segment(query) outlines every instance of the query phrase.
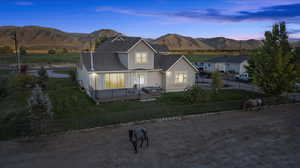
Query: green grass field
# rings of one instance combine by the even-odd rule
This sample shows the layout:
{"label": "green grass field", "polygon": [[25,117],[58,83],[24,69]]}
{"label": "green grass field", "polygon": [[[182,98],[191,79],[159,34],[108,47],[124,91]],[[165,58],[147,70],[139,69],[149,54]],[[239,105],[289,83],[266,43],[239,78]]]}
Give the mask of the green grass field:
{"label": "green grass field", "polygon": [[[39,54],[30,54],[32,55],[21,56],[21,62],[24,63],[75,63],[79,61],[80,57],[80,55],[78,54],[73,54],[57,55]],[[14,56],[1,56],[0,59],[0,64],[9,64],[16,63],[16,57]]]}
{"label": "green grass field", "polygon": [[[192,113],[204,112],[209,109],[202,103],[194,105],[185,104],[183,100],[183,92],[175,93],[167,93],[155,102],[142,102],[136,101],[118,102],[108,103],[97,105],[84,93],[79,91],[79,89],[68,79],[50,79],[48,83],[48,87],[47,91],[50,97],[53,102],[56,119],[64,119],[76,117],[82,117],[90,115],[94,116],[95,115],[103,119],[103,122],[107,123],[125,122],[134,120],[147,119],[155,117],[169,116]],[[255,93],[239,90],[223,90],[217,95],[213,95],[210,103],[226,101],[232,101],[246,99],[255,96]],[[188,107],[189,113],[184,109]],[[223,107],[225,108],[229,106],[228,105]],[[217,108],[223,108],[222,106]]]}
{"label": "green grass field", "polygon": [[[222,90],[216,95],[211,93],[211,98],[208,102],[196,104],[189,104],[185,103],[184,94],[183,92],[173,93],[166,93],[156,100],[151,102],[129,101],[108,103],[96,105],[85,93],[80,91],[76,84],[70,79],[50,79],[46,82],[48,88],[44,91],[49,95],[52,102],[54,114],[54,120],[49,123],[47,131],[52,132],[85,128],[90,128],[98,126],[103,126],[112,124],[151,119],[156,118],[167,117],[214,112],[229,110],[240,109],[240,106],[243,100],[253,97],[262,96],[255,93],[241,90]],[[0,98],[0,131],[2,130],[3,134],[0,133],[0,138],[15,137],[14,132],[16,128],[15,123],[23,118],[22,112],[27,108],[27,99],[30,93],[30,90],[24,91],[14,89],[10,89],[11,91],[8,97]]]}

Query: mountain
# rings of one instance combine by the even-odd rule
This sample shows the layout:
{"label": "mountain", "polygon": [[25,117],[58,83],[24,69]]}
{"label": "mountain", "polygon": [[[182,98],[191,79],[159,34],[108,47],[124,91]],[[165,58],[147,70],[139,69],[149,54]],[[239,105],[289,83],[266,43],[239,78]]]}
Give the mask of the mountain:
{"label": "mountain", "polygon": [[[88,49],[90,41],[104,36],[108,37],[112,37],[122,33],[109,29],[104,29],[92,32],[93,33],[69,33],[56,29],[37,26],[26,26],[22,27],[10,26],[0,26],[0,46],[8,45],[12,47],[14,46],[14,42],[11,38],[11,36],[17,29],[18,33],[19,45],[27,48],[31,50],[47,50],[55,48],[57,49],[66,48],[73,51],[79,51],[83,49]],[[253,49],[258,47],[262,42],[258,40],[251,40],[239,41],[222,37],[210,38],[194,38],[180,35],[176,34],[167,34],[156,39],[145,39],[153,43],[166,45],[170,50],[216,50],[214,49],[223,50],[231,50],[240,49],[240,43],[243,49]]]}
{"label": "mountain", "polygon": [[296,47],[300,47],[300,41],[296,41],[291,44]]}
{"label": "mountain", "polygon": [[262,42],[258,40],[247,40],[241,41],[230,39],[228,39],[223,37],[209,38],[195,38],[183,36],[175,34],[168,34],[163,36],[162,36],[155,40],[154,42],[160,44],[164,44],[168,46],[170,50],[215,50],[213,49],[222,50],[235,50],[240,49],[240,45],[244,49],[254,49],[258,47],[262,44]]}
{"label": "mountain", "polygon": [[169,34],[162,36],[155,40],[154,39],[154,43],[167,45],[166,46],[170,49],[168,50],[213,50],[214,48],[205,43],[198,39],[194,39],[190,37],[183,36],[175,34]]}
{"label": "mountain", "polygon": [[262,43],[261,41],[257,40],[244,40],[240,41],[231,39],[229,39],[222,37],[215,37],[217,38],[202,39],[203,42],[211,46],[216,49],[221,50],[237,50],[241,48],[244,49],[254,49],[259,47]]}
{"label": "mountain", "polygon": [[110,37],[119,34],[119,33],[113,30],[105,29],[94,32],[89,34],[79,33],[69,33],[61,31],[56,29],[36,26],[27,26],[23,27],[7,26],[2,26],[0,29],[0,46],[8,45],[10,46],[14,46],[14,42],[11,38],[11,36],[17,29],[19,40],[20,46],[23,46],[32,50],[46,50],[54,48],[66,48],[70,50],[75,50],[79,51],[79,50],[88,48],[89,42],[91,40],[93,40],[99,37],[104,36]]}

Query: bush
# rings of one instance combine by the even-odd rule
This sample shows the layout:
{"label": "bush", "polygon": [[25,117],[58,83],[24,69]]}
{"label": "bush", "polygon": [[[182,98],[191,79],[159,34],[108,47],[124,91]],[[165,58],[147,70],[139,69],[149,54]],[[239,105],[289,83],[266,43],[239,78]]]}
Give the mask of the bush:
{"label": "bush", "polygon": [[62,54],[67,54],[69,52],[68,49],[64,48],[62,50]]}
{"label": "bush", "polygon": [[48,54],[52,55],[56,54],[56,50],[54,49],[50,49],[49,51],[48,49]]}
{"label": "bush", "polygon": [[209,101],[210,97],[210,95],[209,91],[206,90],[197,85],[194,85],[194,86],[187,90],[184,95],[185,99],[188,103],[192,103],[192,104],[196,103],[205,102]]}
{"label": "bush", "polygon": [[19,51],[20,49],[20,55],[23,56],[27,55],[27,49],[24,47],[20,47]]}
{"label": "bush", "polygon": [[224,84],[222,79],[220,75],[220,72],[218,71],[214,71],[212,74],[212,86],[216,94],[217,92],[218,94],[218,90],[223,87],[224,87]]}
{"label": "bush", "polygon": [[14,87],[22,89],[27,88],[32,88],[36,82],[34,77],[30,75],[20,74],[18,75],[16,75],[15,79],[14,79],[12,84]]}

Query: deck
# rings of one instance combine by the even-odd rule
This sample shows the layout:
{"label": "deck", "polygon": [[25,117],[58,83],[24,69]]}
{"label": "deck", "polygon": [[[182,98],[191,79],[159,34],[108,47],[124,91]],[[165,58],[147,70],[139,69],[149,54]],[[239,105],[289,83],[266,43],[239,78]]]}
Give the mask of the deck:
{"label": "deck", "polygon": [[147,90],[145,91],[144,89],[140,90],[135,88],[125,88],[123,89],[117,89],[99,90],[95,91],[95,95],[94,100],[98,103],[110,102],[114,101],[133,100],[138,100],[149,99],[154,98],[160,96],[161,91],[158,92],[159,88],[156,89],[156,92],[150,92]]}

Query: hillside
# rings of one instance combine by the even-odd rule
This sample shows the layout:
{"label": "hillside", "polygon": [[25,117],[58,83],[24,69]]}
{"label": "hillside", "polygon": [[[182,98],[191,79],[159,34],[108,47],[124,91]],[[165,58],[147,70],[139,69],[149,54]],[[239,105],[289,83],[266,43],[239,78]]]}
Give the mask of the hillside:
{"label": "hillside", "polygon": [[75,50],[79,51],[79,50],[88,48],[89,42],[92,39],[96,39],[97,37],[106,36],[110,37],[120,33],[115,31],[106,29],[93,32],[89,34],[79,33],[70,33],[64,32],[56,29],[34,26],[17,27],[13,26],[4,26],[0,28],[0,46],[8,45],[10,46],[14,46],[14,42],[10,37],[16,30],[18,31],[19,41],[20,45],[32,50],[46,50],[54,48],[66,48],[70,50]]}
{"label": "hillside", "polygon": [[[14,46],[13,40],[11,40],[10,35],[14,33],[17,28],[20,41],[20,45],[32,50],[46,50],[54,48],[58,49],[65,48],[75,51],[80,51],[80,50],[89,48],[89,44],[90,40],[94,40],[100,37],[106,36],[109,37],[115,36],[120,33],[116,31],[109,29],[104,29],[92,32],[93,33],[69,33],[61,31],[57,29],[35,26],[16,27],[14,26],[0,26],[0,46],[8,45],[12,47]],[[239,50],[240,46],[244,49],[254,49],[261,45],[262,42],[258,40],[246,40],[240,41],[226,38],[222,37],[210,38],[194,38],[180,35],[176,34],[167,34],[156,39],[147,39],[147,40],[157,44],[163,44],[167,46],[170,50]],[[293,45],[300,47],[300,41],[293,41]]]}
{"label": "hillside", "polygon": [[217,38],[202,39],[202,41],[208,45],[212,46],[214,48],[220,50],[236,50],[241,48],[244,49],[254,49],[258,47],[262,44],[261,41],[257,40],[246,40],[241,41],[230,39],[229,39],[222,37],[215,37]]}
{"label": "hillside", "polygon": [[170,50],[209,50],[213,50],[214,48],[206,44],[200,40],[194,39],[190,37],[187,37],[175,34],[169,34],[162,36],[155,40],[154,39],[154,43],[167,45]]}
{"label": "hillside", "polygon": [[239,50],[241,45],[243,49],[254,49],[261,45],[261,41],[257,40],[249,40],[241,41],[230,39],[228,39],[223,37],[209,38],[193,38],[179,35],[175,34],[169,34],[162,36],[155,40],[154,42],[160,44],[164,44],[168,46],[170,50],[215,50],[213,49],[222,50]]}

